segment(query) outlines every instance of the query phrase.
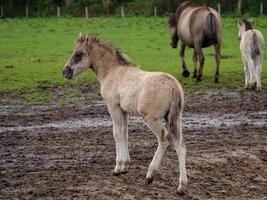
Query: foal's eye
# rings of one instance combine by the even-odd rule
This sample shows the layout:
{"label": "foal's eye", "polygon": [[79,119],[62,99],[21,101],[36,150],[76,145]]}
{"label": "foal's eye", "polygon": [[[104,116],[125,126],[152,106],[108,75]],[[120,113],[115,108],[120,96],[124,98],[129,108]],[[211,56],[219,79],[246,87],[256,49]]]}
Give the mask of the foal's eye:
{"label": "foal's eye", "polygon": [[78,50],[75,54],[74,61],[75,63],[79,62],[82,58],[83,54],[83,52],[79,51]]}

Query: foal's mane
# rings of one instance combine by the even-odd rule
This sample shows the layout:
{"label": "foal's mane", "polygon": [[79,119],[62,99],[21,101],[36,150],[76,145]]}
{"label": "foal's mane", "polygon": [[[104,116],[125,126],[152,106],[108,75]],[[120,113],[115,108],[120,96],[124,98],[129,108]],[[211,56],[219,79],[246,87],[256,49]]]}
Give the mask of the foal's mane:
{"label": "foal's mane", "polygon": [[[119,63],[120,64],[126,66],[137,66],[131,62],[123,52],[121,52],[121,50],[115,47],[112,43],[98,38],[94,36],[90,36],[86,35],[89,39],[87,42],[90,47],[94,47],[92,46],[96,45],[103,48],[106,52],[108,52],[112,55],[116,57],[116,58]],[[78,40],[78,41],[81,40],[82,35]]]}

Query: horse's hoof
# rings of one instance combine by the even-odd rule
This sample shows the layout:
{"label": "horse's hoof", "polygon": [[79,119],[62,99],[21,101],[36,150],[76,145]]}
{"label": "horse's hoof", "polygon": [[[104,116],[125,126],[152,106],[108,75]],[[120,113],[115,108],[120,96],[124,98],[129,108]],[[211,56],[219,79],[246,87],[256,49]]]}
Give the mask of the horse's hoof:
{"label": "horse's hoof", "polygon": [[182,74],[182,76],[187,78],[188,77],[190,76],[190,72],[186,69],[185,69]]}
{"label": "horse's hoof", "polygon": [[151,184],[153,182],[154,178],[155,177],[148,177],[147,179],[146,177],[146,182],[147,184]]}

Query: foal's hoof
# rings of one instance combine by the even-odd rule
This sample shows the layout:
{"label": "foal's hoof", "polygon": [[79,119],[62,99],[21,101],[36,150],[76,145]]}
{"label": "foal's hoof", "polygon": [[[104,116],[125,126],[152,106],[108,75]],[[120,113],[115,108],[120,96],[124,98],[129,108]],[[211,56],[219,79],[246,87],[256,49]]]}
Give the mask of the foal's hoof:
{"label": "foal's hoof", "polygon": [[146,182],[147,184],[151,184],[153,182],[154,178],[155,177],[148,177],[147,179],[146,177]]}
{"label": "foal's hoof", "polygon": [[185,195],[185,193],[186,193],[184,188],[178,188],[177,193],[180,195]]}
{"label": "foal's hoof", "polygon": [[121,172],[119,173],[123,174],[127,174],[128,172],[128,170],[121,170]]}
{"label": "foal's hoof", "polygon": [[258,83],[252,81],[248,83],[248,89],[252,90],[256,90],[257,84]]}
{"label": "foal's hoof", "polygon": [[261,87],[256,87],[255,91],[258,92],[262,91],[261,90]]}
{"label": "foal's hoof", "polygon": [[116,176],[118,176],[122,173],[119,172],[113,171],[113,175]]}
{"label": "foal's hoof", "polygon": [[183,195],[186,193],[187,183],[187,179],[186,181],[180,182],[179,184],[178,191],[177,189],[178,194]]}
{"label": "foal's hoof", "polygon": [[182,74],[182,76],[187,78],[188,77],[190,76],[190,72],[186,69],[185,69]]}

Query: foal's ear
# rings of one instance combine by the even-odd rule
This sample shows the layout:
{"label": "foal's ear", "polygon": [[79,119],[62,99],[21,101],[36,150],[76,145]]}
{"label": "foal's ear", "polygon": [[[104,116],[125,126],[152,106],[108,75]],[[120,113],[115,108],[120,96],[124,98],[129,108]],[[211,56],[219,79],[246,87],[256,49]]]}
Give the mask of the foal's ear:
{"label": "foal's ear", "polygon": [[247,20],[252,24],[254,23],[254,18],[250,18],[250,19]]}
{"label": "foal's ear", "polygon": [[88,35],[87,34],[85,39],[86,43],[89,43],[90,39],[90,36]]}
{"label": "foal's ear", "polygon": [[85,41],[86,37],[86,35],[85,34],[81,32],[79,35],[78,42],[83,43]]}

